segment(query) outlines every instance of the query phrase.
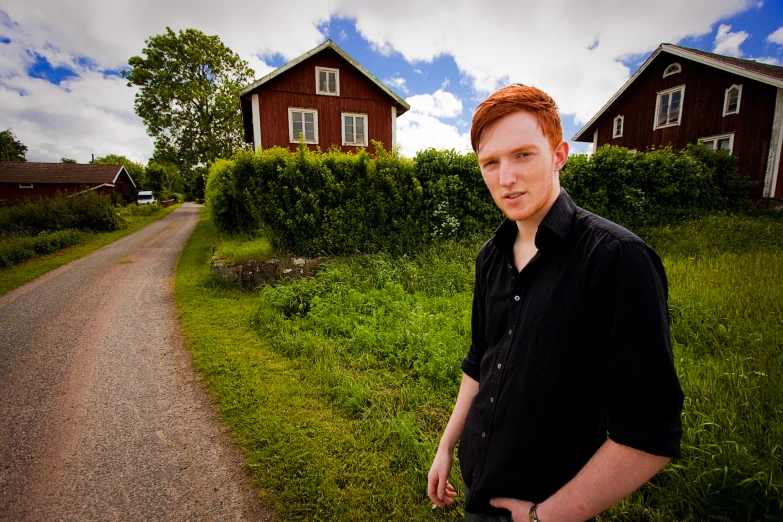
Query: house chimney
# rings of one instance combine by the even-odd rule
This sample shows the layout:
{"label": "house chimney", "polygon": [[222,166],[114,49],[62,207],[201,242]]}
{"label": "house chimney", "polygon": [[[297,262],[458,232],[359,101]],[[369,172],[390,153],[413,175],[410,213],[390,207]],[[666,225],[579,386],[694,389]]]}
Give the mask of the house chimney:
{"label": "house chimney", "polygon": [[91,163],[94,163],[94,153],[90,155],[92,156]]}

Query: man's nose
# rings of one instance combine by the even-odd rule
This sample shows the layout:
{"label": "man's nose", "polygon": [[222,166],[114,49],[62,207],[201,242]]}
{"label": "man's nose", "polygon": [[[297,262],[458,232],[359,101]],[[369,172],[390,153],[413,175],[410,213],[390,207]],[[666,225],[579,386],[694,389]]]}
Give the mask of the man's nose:
{"label": "man's nose", "polygon": [[502,187],[509,187],[514,185],[517,179],[518,174],[515,167],[512,162],[506,161],[501,161],[499,171],[499,182]]}

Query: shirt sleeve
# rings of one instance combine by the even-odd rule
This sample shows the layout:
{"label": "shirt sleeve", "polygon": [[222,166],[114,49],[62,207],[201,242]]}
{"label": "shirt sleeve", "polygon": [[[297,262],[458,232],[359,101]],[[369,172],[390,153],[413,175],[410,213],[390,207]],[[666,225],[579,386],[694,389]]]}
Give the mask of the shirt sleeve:
{"label": "shirt sleeve", "polygon": [[477,382],[480,382],[480,364],[486,349],[484,302],[485,304],[483,282],[480,275],[480,269],[482,256],[480,252],[476,262],[476,269],[471,321],[471,328],[472,342],[468,352],[464,358],[461,365],[463,372]]}
{"label": "shirt sleeve", "polygon": [[675,371],[671,343],[667,303],[668,289],[665,272],[659,256],[640,241],[621,241],[613,252],[613,258],[608,262],[603,297],[608,319],[608,333],[605,357],[605,395],[609,438],[618,443],[660,456],[680,457],[681,417],[683,394]]}

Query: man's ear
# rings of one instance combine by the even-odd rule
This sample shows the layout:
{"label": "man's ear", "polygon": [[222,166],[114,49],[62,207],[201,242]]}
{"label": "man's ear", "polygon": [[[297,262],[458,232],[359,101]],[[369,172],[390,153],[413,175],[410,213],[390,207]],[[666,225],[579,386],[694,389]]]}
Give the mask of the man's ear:
{"label": "man's ear", "polygon": [[569,148],[569,144],[565,141],[561,141],[556,148],[554,152],[554,171],[559,172],[565,164],[568,158]]}

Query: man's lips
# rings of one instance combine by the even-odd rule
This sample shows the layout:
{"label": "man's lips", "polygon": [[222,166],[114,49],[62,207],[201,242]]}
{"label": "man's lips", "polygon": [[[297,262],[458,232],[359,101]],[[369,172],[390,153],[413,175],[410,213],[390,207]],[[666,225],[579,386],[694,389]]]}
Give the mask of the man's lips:
{"label": "man's lips", "polygon": [[527,193],[523,192],[513,192],[511,193],[505,194],[503,197],[504,199],[513,200],[517,199],[523,195]]}

